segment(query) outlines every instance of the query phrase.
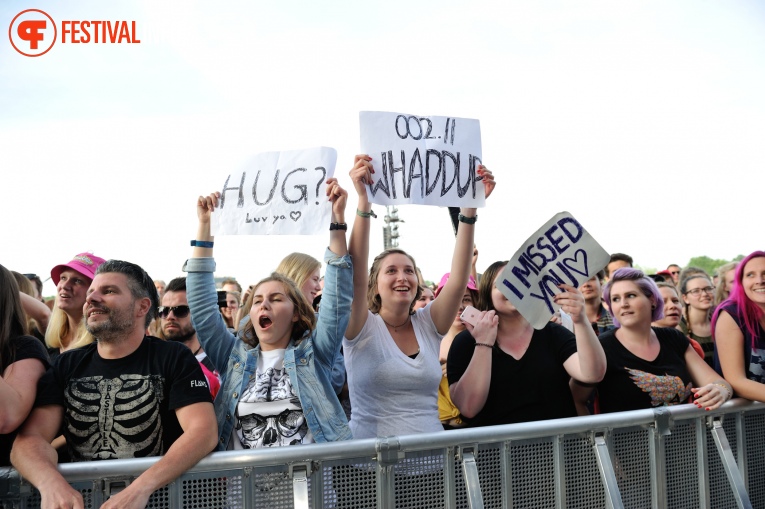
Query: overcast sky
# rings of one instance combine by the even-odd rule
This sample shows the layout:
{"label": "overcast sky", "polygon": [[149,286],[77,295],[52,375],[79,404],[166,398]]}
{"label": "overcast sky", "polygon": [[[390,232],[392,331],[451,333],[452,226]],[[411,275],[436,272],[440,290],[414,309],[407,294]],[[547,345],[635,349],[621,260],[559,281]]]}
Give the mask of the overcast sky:
{"label": "overcast sky", "polygon": [[[221,176],[258,152],[327,146],[338,149],[337,175],[351,191],[348,171],[359,148],[358,111],[373,110],[473,118],[481,121],[483,161],[496,174],[497,190],[480,212],[476,231],[480,270],[495,260],[509,258],[527,237],[558,211],[569,210],[608,252],[629,252],[641,266],[662,268],[701,255],[727,259],[764,247],[761,223],[765,126],[765,3],[758,1],[529,1],[231,2],[3,1],[0,6],[3,34],[15,15],[27,8],[43,9],[55,20],[135,20],[141,44],[57,44],[45,55],[32,59],[16,53],[5,35],[0,45],[0,188],[4,199],[0,263],[13,270],[45,274],[80,251],[138,262],[156,279],[178,277],[196,231],[195,197],[222,187]],[[313,236],[217,237],[218,275],[233,275],[248,285],[270,272],[285,254],[300,250],[321,258],[329,235]],[[453,235],[445,208],[402,206],[401,246],[415,256],[426,278],[437,281],[449,268]],[[382,206],[372,230],[372,255],[382,250]]]}

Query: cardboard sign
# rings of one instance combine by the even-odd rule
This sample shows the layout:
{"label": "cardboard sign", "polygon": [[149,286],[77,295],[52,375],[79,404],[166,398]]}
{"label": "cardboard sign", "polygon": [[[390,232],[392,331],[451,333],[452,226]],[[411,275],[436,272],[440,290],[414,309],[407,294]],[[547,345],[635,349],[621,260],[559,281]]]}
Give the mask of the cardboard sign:
{"label": "cardboard sign", "polygon": [[262,153],[255,156],[240,170],[226,175],[222,189],[219,207],[212,213],[211,224],[213,235],[309,235],[327,232],[331,217],[331,204],[325,196],[325,180],[333,176],[337,157],[336,149],[325,147],[310,148],[312,149]]}
{"label": "cardboard sign", "polygon": [[496,286],[518,310],[525,319],[536,329],[542,329],[559,307],[553,301],[553,295],[563,292],[557,285],[564,283],[577,288],[606,266],[610,259],[609,255],[569,212],[562,212],[556,215],[532,235],[514,255],[496,281]]}
{"label": "cardboard sign", "polygon": [[485,202],[484,184],[477,179],[476,170],[481,161],[481,144],[480,125],[479,120],[437,116],[423,116],[384,112],[361,111],[360,116],[361,152],[370,155],[375,172],[372,184],[367,185],[367,193],[371,203],[383,205],[418,204],[463,207],[483,207]]}

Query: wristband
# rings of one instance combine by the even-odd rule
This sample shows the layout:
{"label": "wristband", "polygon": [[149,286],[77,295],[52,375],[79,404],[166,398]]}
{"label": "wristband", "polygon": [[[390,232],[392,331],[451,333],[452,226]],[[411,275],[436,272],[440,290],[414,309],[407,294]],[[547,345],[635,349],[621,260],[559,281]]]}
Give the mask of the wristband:
{"label": "wristband", "polygon": [[363,212],[358,209],[357,208],[356,215],[360,217],[367,218],[372,217],[377,218],[377,216],[371,208],[369,212]]}
{"label": "wristband", "polygon": [[480,346],[484,347],[493,348],[493,345],[485,343],[476,342],[475,345],[476,346]]}
{"label": "wristband", "polygon": [[330,225],[329,230],[332,231],[336,230],[347,231],[347,225],[346,223],[332,222]]}
{"label": "wristband", "polygon": [[726,397],[725,401],[731,400],[732,396],[732,391],[726,385],[719,383],[713,383],[711,384],[722,388],[725,389],[726,393]]}
{"label": "wristband", "polygon": [[477,213],[475,216],[471,217],[464,216],[461,212],[458,216],[458,220],[463,223],[472,225],[476,223],[477,219]]}
{"label": "wristband", "polygon": [[209,248],[213,248],[214,243],[213,241],[209,241],[191,240],[190,245],[193,247]]}

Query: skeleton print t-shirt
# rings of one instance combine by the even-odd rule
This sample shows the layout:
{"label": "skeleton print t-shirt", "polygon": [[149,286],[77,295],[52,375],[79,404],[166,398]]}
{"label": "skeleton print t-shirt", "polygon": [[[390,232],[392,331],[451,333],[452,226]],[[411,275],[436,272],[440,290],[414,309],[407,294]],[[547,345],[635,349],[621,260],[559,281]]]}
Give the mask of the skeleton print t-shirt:
{"label": "skeleton print t-shirt", "polygon": [[313,437],[308,428],[300,402],[290,380],[287,372],[283,365],[285,349],[259,352],[256,374],[249,380],[247,388],[242,393],[237,406],[235,431],[236,437],[232,440],[234,449],[247,449],[313,443]]}
{"label": "skeleton print t-shirt", "polygon": [[199,365],[190,350],[181,343],[165,341],[152,337],[145,337],[140,347],[128,356],[118,359],[104,359],[98,353],[96,343],[66,352],[57,358],[52,367],[40,380],[35,406],[55,404],[65,408],[63,432],[73,461],[131,458],[162,455],[183,432],[174,410],[194,403],[211,401],[208,385]]}

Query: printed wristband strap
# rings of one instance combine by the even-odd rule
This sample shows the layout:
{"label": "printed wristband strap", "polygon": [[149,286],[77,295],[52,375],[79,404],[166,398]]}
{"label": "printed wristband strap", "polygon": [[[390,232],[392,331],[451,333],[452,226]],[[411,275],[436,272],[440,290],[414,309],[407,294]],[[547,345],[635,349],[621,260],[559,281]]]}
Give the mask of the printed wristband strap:
{"label": "printed wristband strap", "polygon": [[476,215],[472,217],[468,217],[460,213],[458,216],[458,220],[463,223],[467,224],[471,224],[471,225],[476,223],[478,217],[476,213]]}
{"label": "printed wristband strap", "polygon": [[332,222],[330,225],[329,230],[332,231],[339,230],[343,231],[347,231],[347,225],[346,223]]}
{"label": "printed wristband strap", "polygon": [[193,247],[209,248],[213,248],[214,244],[214,242],[213,241],[209,241],[191,240],[190,245]]}
{"label": "printed wristband strap", "polygon": [[480,346],[484,347],[493,348],[493,345],[485,343],[476,342],[475,345],[476,346]]}
{"label": "printed wristband strap", "polygon": [[377,216],[371,208],[369,212],[363,212],[358,209],[357,208],[356,215],[360,217],[367,218],[372,217],[377,218]]}

